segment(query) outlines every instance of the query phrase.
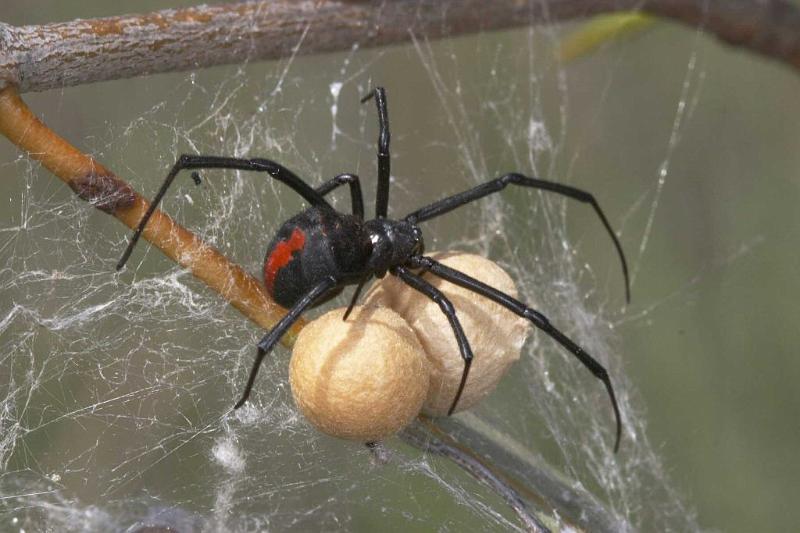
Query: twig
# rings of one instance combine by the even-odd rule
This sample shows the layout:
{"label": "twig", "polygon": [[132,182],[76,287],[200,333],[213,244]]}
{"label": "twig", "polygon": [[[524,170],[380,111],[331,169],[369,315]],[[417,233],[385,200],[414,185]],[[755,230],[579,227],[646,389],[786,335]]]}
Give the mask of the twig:
{"label": "twig", "polygon": [[281,58],[296,54],[309,54],[409,42],[413,34],[432,39],[575,19],[601,13],[638,10],[701,28],[727,43],[748,49],[800,69],[800,8],[786,0],[493,0],[416,0],[318,1],[272,0],[166,10],[143,15],[133,15],[32,26],[14,27],[0,22],[0,88],[13,83],[21,93],[114,79],[201,68],[221,64]]}
{"label": "twig", "polygon": [[493,427],[471,412],[464,412],[458,416],[437,420],[435,426],[432,420],[420,417],[431,433],[440,439],[468,452],[479,448],[483,457],[492,457],[491,463],[487,463],[486,467],[491,469],[497,477],[515,489],[525,501],[534,503],[538,508],[548,509],[572,530],[582,530],[601,533],[631,530],[631,526],[588,492],[577,486],[575,482],[552,468],[541,458],[534,455],[529,448]]}
{"label": "twig", "polygon": [[[79,196],[97,208],[115,217],[130,228],[135,228],[150,204],[124,181],[91,157],[81,152],[51,130],[33,114],[11,86],[0,90],[0,132],[31,157],[41,162],[44,166],[68,185]],[[285,310],[272,301],[261,284],[256,279],[160,210],[156,210],[141,236],[159,248],[169,258],[184,267],[218,293],[248,318],[265,329],[269,329],[285,314]],[[299,323],[282,340],[289,347],[303,325]]]}

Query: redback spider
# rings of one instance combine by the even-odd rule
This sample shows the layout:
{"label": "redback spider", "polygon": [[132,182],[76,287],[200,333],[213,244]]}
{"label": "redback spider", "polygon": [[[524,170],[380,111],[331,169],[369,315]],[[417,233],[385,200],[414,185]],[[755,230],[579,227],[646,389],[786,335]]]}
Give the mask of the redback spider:
{"label": "redback spider", "polygon": [[[590,193],[573,187],[515,173],[509,173],[471,189],[442,199],[398,219],[388,218],[390,174],[390,134],[385,89],[378,87],[361,99],[362,103],[374,98],[377,107],[379,126],[377,159],[378,179],[374,220],[364,220],[363,198],[358,175],[342,174],[314,188],[281,164],[265,159],[249,159],[201,155],[181,155],[170,171],[141,221],[117,266],[118,271],[124,266],[149,219],[178,173],[185,169],[196,170],[190,175],[198,185],[201,179],[196,169],[229,169],[262,172],[285,184],[301,196],[311,206],[284,223],[268,246],[263,269],[265,287],[276,302],[288,309],[287,313],[257,344],[257,355],[242,396],[234,408],[239,408],[247,401],[262,361],[280,339],[305,311],[333,297],[347,285],[357,285],[344,319],[354,306],[365,283],[373,277],[381,278],[389,273],[434,301],[446,316],[452,328],[464,365],[461,381],[448,413],[452,414],[458,404],[469,374],[473,354],[453,306],[448,297],[414,271],[424,271],[490,299],[534,324],[569,351],[604,384],[611,401],[616,421],[616,436],[614,451],[618,450],[622,426],[619,408],[606,368],[550,323],[544,315],[505,293],[425,256],[423,236],[419,224],[502,190],[509,184],[553,192],[591,205],[609,234],[621,261],[627,302],[630,296],[627,263],[620,244],[598,203]],[[328,193],[345,184],[349,186],[353,214],[337,212],[325,198]]]}

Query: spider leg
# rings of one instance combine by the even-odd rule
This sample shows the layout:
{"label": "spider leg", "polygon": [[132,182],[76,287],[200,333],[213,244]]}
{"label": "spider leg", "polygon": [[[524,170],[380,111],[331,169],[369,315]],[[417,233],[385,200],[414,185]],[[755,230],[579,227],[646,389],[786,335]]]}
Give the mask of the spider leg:
{"label": "spider leg", "polygon": [[410,259],[409,264],[412,268],[421,268],[443,279],[481,295],[499,304],[519,316],[527,319],[555,340],[570,352],[604,384],[611,401],[616,420],[616,438],[613,452],[618,452],[622,428],[621,415],[613,388],[607,371],[601,364],[565,335],[553,326],[545,316],[514,298],[459,271],[446,266],[428,257],[417,256]]}
{"label": "spider leg", "polygon": [[515,173],[510,173],[468,190],[445,198],[409,214],[403,219],[415,223],[419,223],[445,214],[457,208],[502,190],[509,184],[518,185],[553,192],[591,205],[597,214],[612,240],[621,262],[625,285],[626,302],[630,302],[630,288],[627,262],[620,243],[605,215],[593,195],[585,191],[570,186],[530,177]]}
{"label": "spider leg", "polygon": [[247,401],[255,381],[259,368],[265,357],[289,329],[301,316],[304,312],[339,283],[335,277],[327,277],[304,295],[289,311],[261,340],[257,346],[257,354],[241,399],[235,404],[234,409],[238,409]]}
{"label": "spider leg", "polygon": [[[178,173],[185,169],[210,169],[214,168],[266,172],[273,178],[284,183],[301,196],[313,206],[330,206],[322,196],[295,174],[280,164],[266,159],[246,159],[216,156],[194,155],[181,155],[168,174],[161,187],[146,211],[116,267],[118,271],[125,265],[141,235],[147,223]],[[199,177],[195,171],[192,176],[196,183]]]}
{"label": "spider leg", "polygon": [[357,302],[361,292],[366,282],[370,279],[370,275],[365,275],[359,282],[351,298],[351,300],[343,316],[342,320],[345,322],[352,311]]}
{"label": "spider leg", "polygon": [[390,176],[390,153],[389,149],[390,139],[390,135],[387,103],[385,89],[381,87],[376,87],[360,100],[363,103],[372,98],[375,98],[379,121],[379,130],[377,160],[378,162],[378,179],[376,201],[376,218],[386,218],[388,211]]}
{"label": "spider leg", "polygon": [[353,174],[346,173],[338,175],[319,186],[315,189],[318,194],[325,196],[332,191],[340,186],[347,184],[350,189],[351,202],[353,214],[363,221],[364,217],[364,208],[363,197],[359,177]]}
{"label": "spider leg", "polygon": [[397,276],[408,285],[431,299],[438,305],[447,318],[454,333],[464,364],[464,369],[459,387],[447,416],[452,415],[464,390],[473,358],[472,350],[451,302],[441,291],[419,276],[402,267],[398,266],[389,271]]}

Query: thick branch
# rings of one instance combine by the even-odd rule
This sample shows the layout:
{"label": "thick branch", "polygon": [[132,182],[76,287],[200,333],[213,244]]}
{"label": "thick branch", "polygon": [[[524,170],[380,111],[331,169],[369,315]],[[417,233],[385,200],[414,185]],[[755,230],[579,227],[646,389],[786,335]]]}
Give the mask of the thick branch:
{"label": "thick branch", "polygon": [[800,9],[787,0],[726,0],[722,2],[703,0],[554,0],[545,1],[511,0],[400,0],[332,1],[272,0],[166,10],[144,15],[134,15],[33,26],[15,27],[0,23],[0,87],[14,83],[22,93],[162,72],[179,71],[250,60],[275,59],[297,53],[309,54],[408,42],[414,34],[431,39],[573,19],[601,13],[636,9],[705,29],[727,43],[737,45],[800,68]]}
{"label": "thick branch", "polygon": [[[12,86],[0,91],[0,132],[31,157],[37,160],[69,186],[83,199],[119,220],[132,229],[137,226],[148,206],[148,202],[111,171],[89,156],[81,152],[51,130],[34,115],[20,98]],[[221,295],[247,317],[265,329],[269,329],[285,314],[285,310],[272,301],[261,284],[243,269],[227,260],[220,252],[205,243],[160,210],[156,210],[141,236],[160,249],[167,256],[190,271],[195,276]],[[289,346],[303,325],[299,322],[282,341]]]}

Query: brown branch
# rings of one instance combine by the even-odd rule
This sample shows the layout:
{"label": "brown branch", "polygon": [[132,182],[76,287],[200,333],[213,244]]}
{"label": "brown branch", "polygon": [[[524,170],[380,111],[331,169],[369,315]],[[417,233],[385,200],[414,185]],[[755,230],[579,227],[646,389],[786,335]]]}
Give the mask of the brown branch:
{"label": "brown branch", "polygon": [[15,84],[20,92],[38,91],[99,81],[200,68],[221,64],[286,57],[292,54],[309,54],[408,42],[414,34],[431,39],[575,19],[595,14],[636,9],[701,28],[725,41],[800,68],[800,9],[787,0],[558,0],[541,1],[515,0],[402,0],[332,1],[271,0],[166,10],[147,14],[19,27],[0,23],[0,87]]}
{"label": "brown branch", "polygon": [[[39,161],[84,199],[99,209],[115,217],[128,227],[135,228],[150,204],[124,181],[91,157],[81,152],[51,130],[33,114],[11,86],[0,90],[0,132],[31,157]],[[285,314],[285,310],[270,299],[262,284],[240,267],[228,261],[226,257],[161,211],[156,210],[141,236],[158,247],[167,257],[184,267],[218,293],[249,319],[265,329],[269,329]],[[291,345],[302,327],[299,322],[283,340],[284,344]]]}

